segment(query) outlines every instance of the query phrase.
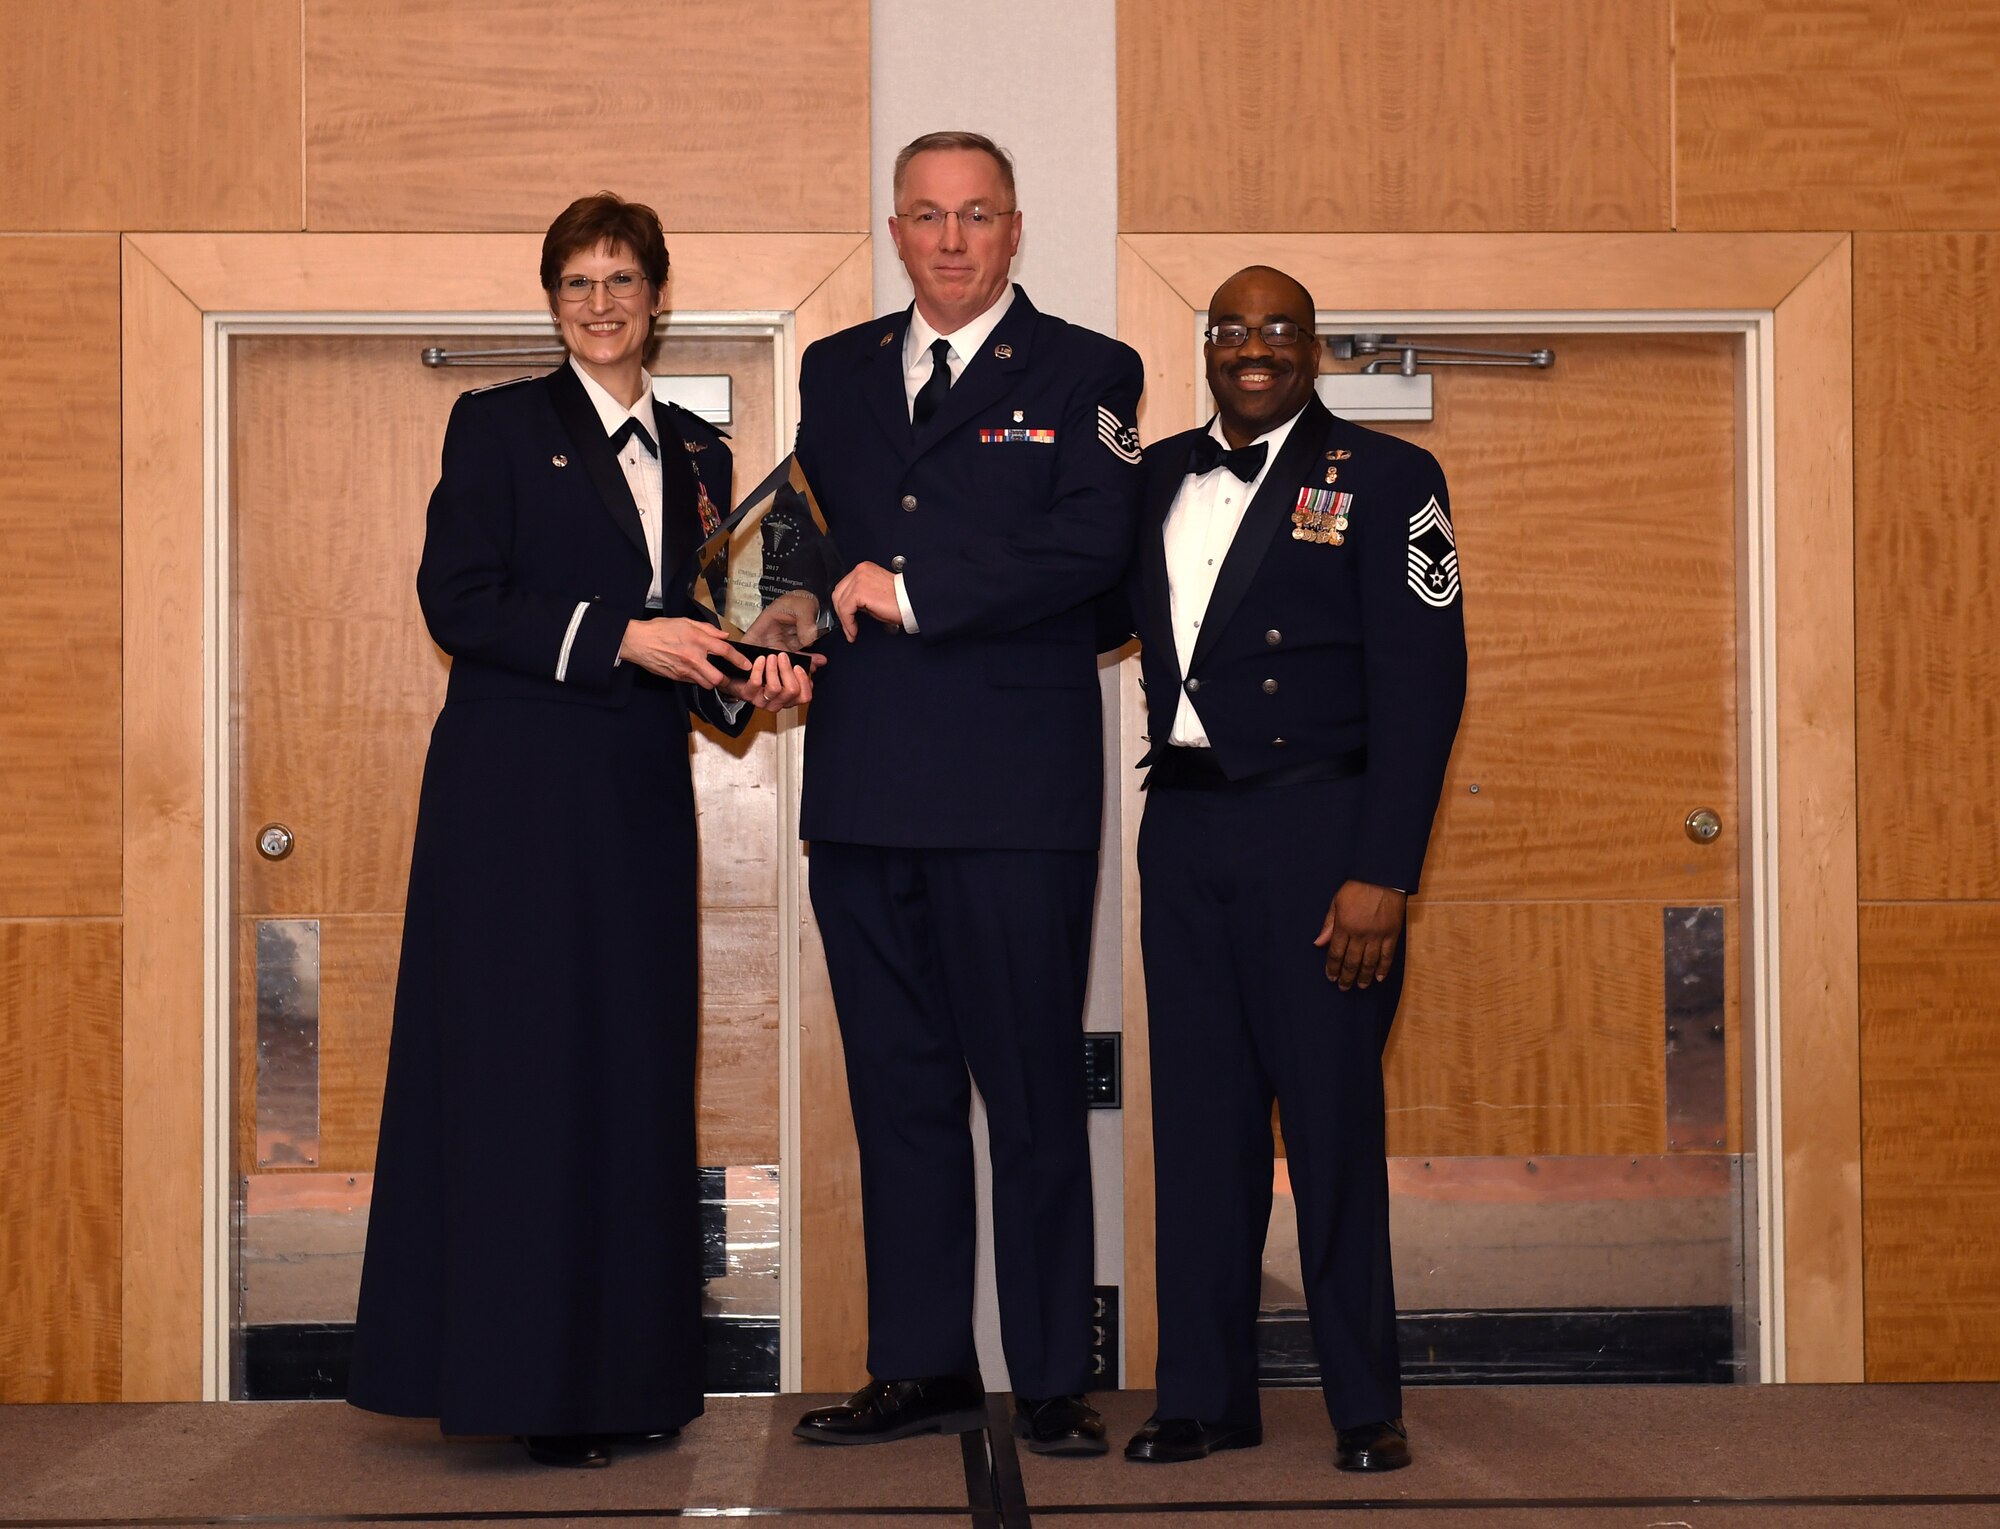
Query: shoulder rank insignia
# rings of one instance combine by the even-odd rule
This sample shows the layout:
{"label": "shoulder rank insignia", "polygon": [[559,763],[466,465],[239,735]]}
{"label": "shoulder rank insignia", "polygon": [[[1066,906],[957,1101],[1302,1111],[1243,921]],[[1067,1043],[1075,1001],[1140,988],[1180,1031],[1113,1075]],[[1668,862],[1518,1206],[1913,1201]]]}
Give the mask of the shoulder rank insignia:
{"label": "shoulder rank insignia", "polygon": [[1461,591],[1454,535],[1449,520],[1433,495],[1424,507],[1409,519],[1408,564],[1408,586],[1425,605],[1441,609],[1451,605]]}
{"label": "shoulder rank insignia", "polygon": [[1339,546],[1343,544],[1348,526],[1353,494],[1324,489],[1302,488],[1291,516],[1293,524],[1292,539],[1304,542]]}
{"label": "shoulder rank insignia", "polygon": [[1098,435],[1101,443],[1116,457],[1129,465],[1139,465],[1143,458],[1136,426],[1124,423],[1106,406],[1100,405],[1097,410]]}

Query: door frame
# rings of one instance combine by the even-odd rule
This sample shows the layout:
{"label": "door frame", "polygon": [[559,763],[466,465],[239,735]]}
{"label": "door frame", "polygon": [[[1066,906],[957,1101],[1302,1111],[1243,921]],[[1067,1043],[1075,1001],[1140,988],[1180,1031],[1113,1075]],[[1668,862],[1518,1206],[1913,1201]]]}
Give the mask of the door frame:
{"label": "door frame", "polygon": [[[1742,505],[1741,707],[1748,978],[1758,1220],[1759,1376],[1770,1381],[1860,1381],[1863,1377],[1853,526],[1851,238],[1835,234],[1392,235],[1385,234],[1123,234],[1119,241],[1119,332],[1147,361],[1140,424],[1148,442],[1196,424],[1201,385],[1200,315],[1222,280],[1249,263],[1277,265],[1335,304],[1326,310],[1367,329],[1592,331],[1702,329],[1744,336]],[[1150,1386],[1157,1343],[1153,1304],[1150,1094],[1143,982],[1125,983],[1126,1384]],[[1136,879],[1123,894],[1124,969],[1140,972]],[[1126,751],[1134,750],[1143,704],[1129,660],[1120,702]],[[1127,864],[1134,856],[1141,805],[1128,767],[1121,823]],[[1812,1101],[1787,1119],[1786,1094]]]}
{"label": "door frame", "polygon": [[[230,1280],[228,758],[227,346],[232,333],[387,333],[539,323],[546,307],[535,279],[541,240],[535,235],[140,234],[121,239],[123,447],[123,846],[125,891],[123,1283],[124,1400],[219,1399],[227,1395]],[[871,308],[870,238],[857,234],[675,236],[671,314],[687,326],[750,325],[779,336],[780,431],[796,415],[795,358],[811,341],[868,318]],[[800,1024],[798,941],[782,961],[780,1158],[788,1169],[814,1161],[800,1141],[799,1087],[830,1027]],[[799,1222],[807,1184],[782,1186],[786,1255],[780,1318],[787,1338],[800,1331]],[[798,909],[799,856],[781,859],[780,909]],[[789,728],[780,767],[796,783],[798,729]],[[790,1385],[798,1384],[798,1342],[780,1349]]]}

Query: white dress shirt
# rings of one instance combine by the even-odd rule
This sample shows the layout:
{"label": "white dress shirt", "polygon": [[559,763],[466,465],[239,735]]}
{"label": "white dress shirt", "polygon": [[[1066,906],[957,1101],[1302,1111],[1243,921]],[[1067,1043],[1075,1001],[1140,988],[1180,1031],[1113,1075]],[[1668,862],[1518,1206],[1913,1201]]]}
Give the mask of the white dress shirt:
{"label": "white dress shirt", "polygon": [[[1010,281],[992,306],[951,334],[939,334],[915,307],[903,347],[904,381],[907,407],[913,418],[916,395],[933,375],[933,363],[929,348],[941,337],[951,346],[946,356],[951,382],[955,383],[1009,309],[1014,299],[1014,287]],[[894,576],[895,593],[905,632],[914,633],[919,630],[901,572]]]}
{"label": "white dress shirt", "polygon": [[[1262,485],[1300,415],[1296,413],[1282,425],[1256,439],[1267,444],[1265,460],[1256,478],[1246,484],[1225,466],[1185,478],[1168,513],[1164,526],[1164,547],[1170,589],[1171,621],[1181,674],[1187,673],[1222,563],[1232,545],[1247,508]],[[1208,747],[1210,742],[1186,690],[1180,692],[1168,740],[1173,746]],[[1228,449],[1218,418],[1210,424],[1209,436]]]}
{"label": "white dress shirt", "polygon": [[[634,435],[619,452],[619,462],[640,517],[652,571],[646,603],[650,609],[662,608],[663,471],[660,457],[648,452]],[[617,401],[573,356],[569,361],[602,421],[607,437],[616,432],[628,418],[637,420],[660,449],[664,449],[655,415],[652,378],[642,370],[640,398],[629,409]],[[588,607],[588,602],[578,602],[561,647],[555,678],[563,682],[574,638]]]}

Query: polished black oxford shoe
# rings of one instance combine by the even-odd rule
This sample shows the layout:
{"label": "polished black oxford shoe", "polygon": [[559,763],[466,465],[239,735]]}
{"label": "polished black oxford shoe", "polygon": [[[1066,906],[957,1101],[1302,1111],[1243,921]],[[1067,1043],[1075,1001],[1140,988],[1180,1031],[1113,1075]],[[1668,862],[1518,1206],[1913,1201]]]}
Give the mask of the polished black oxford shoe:
{"label": "polished black oxford shoe", "polygon": [[1060,1456],[1092,1456],[1104,1454],[1108,1448],[1102,1416],[1080,1396],[1070,1395],[1034,1400],[1017,1397],[1013,1431],[1032,1453]]}
{"label": "polished black oxford shoe", "polygon": [[927,1433],[956,1434],[975,1430],[985,1425],[985,1396],[978,1377],[949,1375],[902,1380],[871,1380],[845,1402],[805,1413],[793,1431],[796,1437],[824,1444],[866,1444],[884,1442]]}
{"label": "polished black oxford shoe", "polygon": [[1156,1418],[1149,1419],[1127,1444],[1124,1457],[1132,1462],[1175,1463],[1201,1459],[1216,1451],[1257,1447],[1262,1443],[1261,1424],[1204,1423],[1198,1420],[1181,1418]]}
{"label": "polished black oxford shoe", "polygon": [[532,1460],[542,1464],[572,1468],[600,1468],[610,1465],[610,1458],[596,1437],[585,1435],[564,1435],[560,1436],[520,1436],[519,1440]]}
{"label": "polished black oxford shoe", "polygon": [[1342,1471],[1377,1472],[1399,1469],[1410,1465],[1412,1459],[1407,1442],[1408,1434],[1402,1418],[1373,1422],[1337,1429],[1337,1465]]}

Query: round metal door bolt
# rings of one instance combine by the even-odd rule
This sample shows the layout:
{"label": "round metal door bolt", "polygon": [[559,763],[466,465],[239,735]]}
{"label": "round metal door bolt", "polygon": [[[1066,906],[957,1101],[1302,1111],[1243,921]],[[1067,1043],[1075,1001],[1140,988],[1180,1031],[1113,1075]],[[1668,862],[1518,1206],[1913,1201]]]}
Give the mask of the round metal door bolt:
{"label": "round metal door bolt", "polygon": [[1719,837],[1722,827],[1720,816],[1712,809],[1703,807],[1689,811],[1684,824],[1686,833],[1690,840],[1704,844],[1712,842]]}
{"label": "round metal door bolt", "polygon": [[288,857],[295,847],[295,836],[287,826],[279,823],[269,823],[259,829],[256,838],[257,848],[260,855],[267,860],[278,861]]}

